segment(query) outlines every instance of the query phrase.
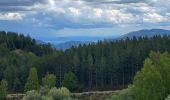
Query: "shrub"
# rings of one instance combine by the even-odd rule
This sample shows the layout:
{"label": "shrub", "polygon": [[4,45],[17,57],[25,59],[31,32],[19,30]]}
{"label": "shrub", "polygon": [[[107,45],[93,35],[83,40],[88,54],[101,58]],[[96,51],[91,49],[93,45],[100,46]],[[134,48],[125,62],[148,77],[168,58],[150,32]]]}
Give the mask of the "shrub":
{"label": "shrub", "polygon": [[6,80],[2,80],[0,84],[0,100],[4,100],[6,97],[8,93],[7,89],[8,91],[8,85]]}
{"label": "shrub", "polygon": [[165,99],[166,100],[170,100],[170,95]]}
{"label": "shrub", "polygon": [[119,94],[115,95],[114,95],[108,100],[135,100],[134,97],[133,87],[129,86],[128,88],[120,91]]}
{"label": "shrub", "polygon": [[49,90],[48,86],[41,86],[39,91],[40,95],[44,96],[48,94]]}
{"label": "shrub", "polygon": [[65,100],[70,98],[70,92],[67,88],[63,87],[57,89],[55,86],[54,88],[53,88],[49,91],[48,96],[53,97],[54,100],[63,100],[64,99]]}
{"label": "shrub", "polygon": [[42,100],[54,100],[52,97],[44,96],[42,96]]}
{"label": "shrub", "polygon": [[30,90],[32,91],[28,91],[25,96],[24,96],[22,100],[42,100],[42,98],[40,94],[36,91],[34,90]]}
{"label": "shrub", "polygon": [[108,100],[120,100],[118,96],[116,95],[115,95],[111,96],[112,97]]}

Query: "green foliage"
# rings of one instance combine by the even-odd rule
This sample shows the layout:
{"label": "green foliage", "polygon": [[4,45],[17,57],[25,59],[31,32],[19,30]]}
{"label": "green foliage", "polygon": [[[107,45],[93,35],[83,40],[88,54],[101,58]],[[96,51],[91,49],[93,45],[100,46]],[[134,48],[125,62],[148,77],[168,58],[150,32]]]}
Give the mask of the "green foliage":
{"label": "green foliage", "polygon": [[[107,100],[120,100],[120,99],[118,95],[112,95],[114,96],[110,96],[112,97]],[[125,100],[126,100],[126,99],[125,98]]]}
{"label": "green foliage", "polygon": [[52,97],[44,96],[42,96],[42,100],[54,100]]}
{"label": "green foliage", "polygon": [[22,100],[72,100],[70,96],[70,91],[66,88],[63,87],[59,88],[54,87],[50,89],[50,90],[47,94],[43,94],[42,96],[41,92],[42,91],[38,92],[35,90],[28,91],[25,96],[24,96]]}
{"label": "green foliage", "polygon": [[166,100],[170,100],[170,95],[165,99]]}
{"label": "green foliage", "polygon": [[44,86],[48,86],[50,88],[55,87],[56,83],[56,76],[53,74],[47,74],[43,79],[42,77],[42,82]]}
{"label": "green foliage", "polygon": [[150,57],[146,59],[144,65],[143,69],[139,72],[137,74],[135,77],[134,82],[134,88],[135,96],[135,100],[164,100],[164,99],[169,93],[169,85],[167,84],[170,84],[169,82],[170,66],[170,57],[168,53],[161,54],[158,52],[159,53],[153,52],[151,52],[150,55]]}
{"label": "green foliage", "polygon": [[112,96],[109,100],[135,100],[134,97],[134,93],[132,89],[134,88],[130,86],[131,87],[129,87],[126,89],[119,91],[119,93]]}
{"label": "green foliage", "polygon": [[53,88],[49,91],[48,96],[53,97],[54,100],[66,100],[70,98],[70,91],[66,88],[62,87],[57,89],[58,88],[53,87],[55,88]]}
{"label": "green foliage", "polygon": [[78,80],[75,74],[71,72],[69,72],[64,75],[64,80],[62,82],[62,86],[66,87],[71,91],[77,91],[79,88]]}
{"label": "green foliage", "polygon": [[40,94],[36,91],[34,90],[30,90],[32,91],[28,91],[25,96],[24,96],[22,100],[42,100],[42,98]]}
{"label": "green foliage", "polygon": [[[30,66],[36,66],[38,71],[38,76],[41,80],[45,76],[47,72],[52,73],[58,78],[57,81],[56,86],[61,86],[62,81],[65,74],[70,71],[74,73],[79,81],[78,83],[78,87],[83,87],[84,90],[91,90],[96,89],[100,90],[113,89],[111,88],[117,89],[125,87],[130,83],[132,83],[134,77],[137,71],[138,71],[142,68],[144,59],[149,56],[150,50],[155,51],[166,52],[170,53],[170,36],[156,36],[148,38],[144,37],[135,38],[135,37],[122,40],[112,41],[100,41],[96,43],[92,43],[88,45],[81,45],[77,47],[73,47],[65,51],[58,51],[51,47],[50,44],[42,44],[36,43],[35,39],[31,39],[30,37],[11,32],[0,32],[0,80],[5,79],[8,81],[8,85],[9,91],[19,92],[23,92],[25,84],[26,84],[29,72]],[[170,79],[164,80],[166,78],[170,78],[168,71],[166,72],[164,71],[168,69],[168,67],[163,67],[163,69],[158,66],[169,66],[170,64],[165,61],[169,59],[166,57],[161,59],[162,61],[167,63],[154,64],[157,68],[157,69],[161,69],[159,73],[167,73],[165,74],[160,74],[163,79],[162,84],[167,87],[164,91],[170,91],[169,83]],[[71,91],[78,91],[78,89],[71,89]],[[157,60],[152,57],[153,63]],[[168,94],[162,94],[166,96]],[[72,87],[77,87],[76,85]]]}
{"label": "green foliage", "polygon": [[25,86],[25,92],[32,90],[38,90],[39,88],[39,83],[38,79],[37,72],[36,68],[31,68],[30,71],[29,76],[27,80],[27,82]]}
{"label": "green foliage", "polygon": [[2,80],[0,84],[0,100],[5,100],[6,97],[8,93],[8,84],[6,80]]}
{"label": "green foliage", "polygon": [[41,86],[39,91],[42,96],[43,94],[43,96],[48,94],[49,90],[50,90],[48,86]]}

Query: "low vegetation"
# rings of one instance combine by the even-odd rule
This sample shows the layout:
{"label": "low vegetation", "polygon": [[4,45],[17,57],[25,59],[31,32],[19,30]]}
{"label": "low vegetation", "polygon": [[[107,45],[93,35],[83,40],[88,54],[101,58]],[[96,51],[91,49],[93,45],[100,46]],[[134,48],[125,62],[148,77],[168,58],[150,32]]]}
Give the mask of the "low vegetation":
{"label": "low vegetation", "polygon": [[37,91],[35,90],[28,91],[25,96],[24,96],[22,100],[72,100],[70,96],[70,91],[66,88],[63,87],[59,88],[54,87],[52,88],[51,88],[47,94],[43,95]]}

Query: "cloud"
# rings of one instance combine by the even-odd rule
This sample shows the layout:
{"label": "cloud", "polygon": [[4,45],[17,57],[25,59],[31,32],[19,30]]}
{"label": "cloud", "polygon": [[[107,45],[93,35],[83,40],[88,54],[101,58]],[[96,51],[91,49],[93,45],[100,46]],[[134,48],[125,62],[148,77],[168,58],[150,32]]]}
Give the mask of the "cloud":
{"label": "cloud", "polygon": [[26,16],[24,14],[20,13],[14,13],[10,12],[12,13],[0,13],[0,20],[22,20],[23,16]]}
{"label": "cloud", "polygon": [[163,16],[156,13],[146,13],[148,14],[144,14],[143,20],[144,22],[155,23],[162,22],[167,20],[168,19]]}
{"label": "cloud", "polygon": [[120,26],[130,25],[135,24],[139,25],[140,24],[148,23],[152,24],[159,23],[169,23],[168,21],[170,18],[170,14],[166,14],[166,13],[170,13],[170,9],[169,4],[170,4],[170,0],[164,0],[164,2],[161,0],[61,0],[8,0],[1,0],[0,3],[0,20],[19,20],[23,22],[21,23],[28,23],[32,24],[36,27],[43,27],[56,29],[71,28],[96,28]]}

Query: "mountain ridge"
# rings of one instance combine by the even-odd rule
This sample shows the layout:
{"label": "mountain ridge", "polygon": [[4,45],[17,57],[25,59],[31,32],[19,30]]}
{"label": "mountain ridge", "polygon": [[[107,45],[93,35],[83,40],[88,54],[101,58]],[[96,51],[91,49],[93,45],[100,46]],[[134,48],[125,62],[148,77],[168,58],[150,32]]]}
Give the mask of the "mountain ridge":
{"label": "mountain ridge", "polygon": [[142,29],[144,30],[133,31],[123,35],[118,38],[120,39],[129,37],[127,38],[133,38],[134,36],[138,38],[139,37],[152,37],[156,35],[162,35],[160,36],[165,35],[170,35],[170,30],[160,29]]}
{"label": "mountain ridge", "polygon": [[[160,36],[166,35],[170,35],[170,30],[160,29],[142,29],[144,30],[133,31],[123,35],[116,38],[106,38],[102,40],[104,40],[111,41],[125,39],[128,37],[129,38],[133,38],[134,36],[138,38],[139,37],[152,37],[156,35],[162,35]],[[65,50],[71,48],[73,46],[77,46],[81,44],[89,44],[95,42],[93,41],[67,41],[67,42],[56,44],[54,44],[54,47],[58,49]]]}

